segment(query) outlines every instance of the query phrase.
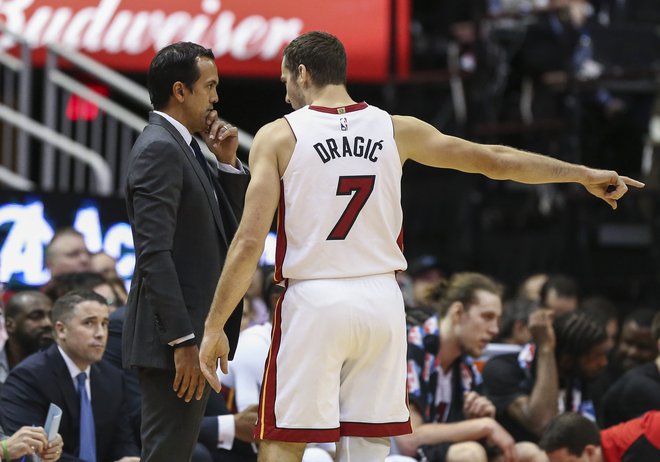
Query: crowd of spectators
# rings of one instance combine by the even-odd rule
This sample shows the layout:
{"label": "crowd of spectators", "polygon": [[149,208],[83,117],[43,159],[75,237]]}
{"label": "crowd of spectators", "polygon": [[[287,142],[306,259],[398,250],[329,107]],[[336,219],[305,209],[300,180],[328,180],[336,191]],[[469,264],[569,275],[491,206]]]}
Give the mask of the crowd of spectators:
{"label": "crowd of spectators", "polygon": [[[660,40],[656,27],[660,12],[657,2],[642,0],[445,0],[441,2],[419,0],[413,3],[412,54],[412,71],[448,70],[448,75],[458,74],[462,78],[466,113],[453,129],[495,141],[504,141],[538,152],[546,152],[566,160],[615,169],[625,174],[638,175],[642,168],[642,153],[656,90],[652,83],[660,68],[660,57],[656,51]],[[445,127],[453,126],[452,118],[436,114],[437,121]],[[458,58],[451,53],[458,48]]]}
{"label": "crowd of spectators", "polygon": [[[413,434],[392,438],[392,452],[387,461],[485,461],[504,456],[505,460],[533,461],[566,460],[592,452],[606,461],[613,461],[613,444],[621,454],[659,454],[657,412],[660,408],[657,391],[660,384],[660,312],[657,306],[641,306],[624,312],[602,294],[583,294],[577,279],[561,274],[532,274],[516,287],[505,287],[489,276],[472,272],[446,273],[437,256],[425,255],[411,260],[409,270],[397,275],[406,301],[408,337],[408,390]],[[121,369],[121,339],[126,292],[115,290],[116,275],[106,267],[105,273],[90,271],[92,259],[76,231],[69,229],[56,233],[48,253],[48,267],[55,268],[51,280],[39,290],[24,290],[11,294],[3,308],[7,339],[0,351],[0,415],[3,430],[12,437],[9,444],[26,437],[24,428],[44,424],[49,403],[53,402],[65,410],[59,434],[49,450],[37,428],[33,436],[46,460],[57,460],[60,449],[63,460],[84,460],[83,427],[79,388],[85,385],[91,398],[97,460],[138,461],[140,441],[140,395],[136,371]],[[272,283],[273,267],[259,267],[249,291],[239,346],[227,376],[218,372],[225,388],[209,402],[193,461],[197,462],[256,461],[258,448],[252,436],[265,360],[270,342],[271,316],[283,288]],[[333,444],[309,444],[304,461],[332,461]],[[621,446],[623,437],[643,442]],[[87,373],[87,381],[78,383],[81,372]]]}

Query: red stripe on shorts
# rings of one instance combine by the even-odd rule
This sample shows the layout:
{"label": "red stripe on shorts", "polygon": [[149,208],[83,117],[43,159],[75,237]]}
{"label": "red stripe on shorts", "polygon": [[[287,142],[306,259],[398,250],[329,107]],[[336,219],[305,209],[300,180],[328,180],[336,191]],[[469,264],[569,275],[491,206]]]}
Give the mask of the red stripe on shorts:
{"label": "red stripe on shorts", "polygon": [[255,439],[264,439],[268,430],[275,427],[275,414],[274,410],[277,384],[277,371],[276,360],[281,341],[281,316],[282,304],[285,297],[288,286],[288,280],[285,280],[285,287],[284,291],[279,298],[273,314],[273,323],[271,343],[265,367],[259,409],[257,424],[254,435]]}
{"label": "red stripe on shorts", "polygon": [[285,225],[285,211],[284,188],[282,179],[280,182],[280,198],[278,210],[276,245],[275,267],[274,280],[277,284],[284,279],[282,269],[286,252],[287,243]]}
{"label": "red stripe on shorts", "polygon": [[409,420],[405,422],[377,423],[341,422],[340,425],[340,432],[341,436],[372,437],[383,437],[400,435],[412,433],[412,428]]}
{"label": "red stripe on shorts", "polygon": [[297,442],[301,443],[308,442],[317,442],[319,443],[334,442],[338,441],[340,436],[340,428],[326,429],[296,429],[271,427],[266,430],[262,439],[289,442]]}

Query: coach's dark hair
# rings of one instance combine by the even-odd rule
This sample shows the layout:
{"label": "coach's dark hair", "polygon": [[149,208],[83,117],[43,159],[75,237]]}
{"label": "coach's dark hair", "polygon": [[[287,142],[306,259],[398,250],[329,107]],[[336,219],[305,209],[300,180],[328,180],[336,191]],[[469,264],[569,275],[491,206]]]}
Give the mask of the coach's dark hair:
{"label": "coach's dark hair", "polygon": [[172,87],[178,81],[182,82],[187,88],[192,89],[194,84],[201,77],[197,59],[204,58],[215,59],[212,50],[191,42],[179,42],[162,48],[151,61],[148,73],[147,84],[152,105],[155,110],[163,109],[167,104],[172,93]]}
{"label": "coach's dark hair", "polygon": [[464,306],[466,310],[476,301],[476,292],[481,290],[501,296],[503,292],[503,286],[493,280],[489,277],[479,273],[464,272],[453,274],[448,281],[442,282],[438,285],[438,292],[437,297],[439,301],[438,308],[439,313],[443,318],[447,313],[450,306],[455,302],[461,302]]}
{"label": "coach's dark hair", "polygon": [[285,67],[297,78],[299,65],[304,65],[311,76],[312,81],[315,86],[320,87],[327,85],[346,85],[346,79],[347,59],[344,45],[334,36],[325,32],[315,31],[304,34],[294,39],[283,51]]}
{"label": "coach's dark hair", "polygon": [[56,300],[52,310],[52,322],[54,323],[58,321],[67,322],[71,317],[73,311],[78,304],[87,301],[94,301],[102,304],[107,305],[105,298],[98,294],[90,290],[73,290]]}
{"label": "coach's dark hair", "polygon": [[607,335],[605,327],[585,314],[580,312],[572,312],[558,317],[554,320],[553,325],[556,337],[556,346],[555,352],[558,359],[564,355],[568,355],[575,358],[588,354],[593,347],[607,340]]}
{"label": "coach's dark hair", "polygon": [[580,414],[572,412],[566,412],[555,417],[549,422],[544,431],[541,439],[539,443],[540,448],[547,452],[552,452],[564,448],[571,454],[577,457],[581,456],[584,450],[587,445],[593,445],[597,447],[601,446],[599,428],[595,423]]}

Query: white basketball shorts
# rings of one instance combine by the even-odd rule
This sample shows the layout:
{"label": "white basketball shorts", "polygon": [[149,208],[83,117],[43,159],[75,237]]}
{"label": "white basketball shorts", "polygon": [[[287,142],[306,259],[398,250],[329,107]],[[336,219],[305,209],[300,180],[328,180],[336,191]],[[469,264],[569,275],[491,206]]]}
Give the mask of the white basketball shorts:
{"label": "white basketball shorts", "polygon": [[344,436],[380,437],[411,433],[406,391],[406,331],[403,298],[393,273],[345,279],[290,280],[275,309],[271,347],[266,361],[257,426],[255,436],[259,439],[294,442],[333,442]]}

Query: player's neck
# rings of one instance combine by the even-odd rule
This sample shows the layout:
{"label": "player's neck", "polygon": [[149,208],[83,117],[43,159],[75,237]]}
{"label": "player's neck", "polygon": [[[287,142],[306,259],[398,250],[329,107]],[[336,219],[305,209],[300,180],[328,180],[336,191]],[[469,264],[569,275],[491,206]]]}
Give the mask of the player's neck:
{"label": "player's neck", "polygon": [[462,354],[460,343],[454,334],[453,327],[449,318],[445,317],[440,324],[440,338],[439,357],[440,365],[445,373],[449,370],[453,364]]}
{"label": "player's neck", "polygon": [[318,106],[332,108],[348,106],[356,103],[349,95],[344,85],[327,85],[318,89],[314,89],[307,99],[311,106]]}

